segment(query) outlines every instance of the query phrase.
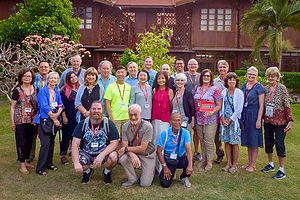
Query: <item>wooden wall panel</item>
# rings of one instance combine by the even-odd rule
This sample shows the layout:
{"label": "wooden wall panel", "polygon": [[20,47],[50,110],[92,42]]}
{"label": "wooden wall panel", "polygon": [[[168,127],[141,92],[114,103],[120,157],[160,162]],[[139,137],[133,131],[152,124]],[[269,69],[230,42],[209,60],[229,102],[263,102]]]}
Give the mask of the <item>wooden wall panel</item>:
{"label": "wooden wall panel", "polygon": [[[220,0],[212,1],[205,0],[199,1],[195,4],[193,11],[192,34],[192,47],[237,47],[237,37],[236,39],[237,24],[236,26],[237,21],[236,17],[237,13],[235,1],[226,1]],[[231,31],[201,31],[200,28],[201,19],[200,16],[200,12],[201,8],[222,9],[232,9],[232,21]]]}
{"label": "wooden wall panel", "polygon": [[5,19],[9,17],[10,15],[10,10],[12,6],[17,4],[18,3],[22,2],[22,0],[8,0],[10,1],[4,0],[0,0],[0,20],[3,19]]}

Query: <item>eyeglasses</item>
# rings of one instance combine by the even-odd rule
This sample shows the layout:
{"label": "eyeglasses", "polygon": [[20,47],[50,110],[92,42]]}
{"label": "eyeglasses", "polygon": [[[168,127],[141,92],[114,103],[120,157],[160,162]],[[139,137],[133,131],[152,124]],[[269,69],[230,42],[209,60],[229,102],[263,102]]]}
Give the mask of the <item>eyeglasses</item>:
{"label": "eyeglasses", "polygon": [[210,77],[210,75],[203,75],[203,77]]}
{"label": "eyeglasses", "polygon": [[248,73],[249,76],[256,76],[256,74],[254,74]]}
{"label": "eyeglasses", "polygon": [[22,77],[27,78],[32,78],[32,76],[30,75],[25,75]]}

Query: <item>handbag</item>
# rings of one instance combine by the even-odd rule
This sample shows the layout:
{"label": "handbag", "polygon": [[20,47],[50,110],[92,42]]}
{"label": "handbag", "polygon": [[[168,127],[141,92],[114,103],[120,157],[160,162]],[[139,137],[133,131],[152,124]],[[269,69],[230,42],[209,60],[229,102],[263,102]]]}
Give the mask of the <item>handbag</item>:
{"label": "handbag", "polygon": [[58,118],[58,119],[61,125],[59,126],[58,127],[54,125],[54,122],[50,117],[46,118],[41,118],[40,120],[40,124],[43,132],[48,135],[55,135],[60,129],[61,131],[62,125],[62,119],[60,115]]}
{"label": "handbag", "polygon": [[[173,165],[174,166],[178,165],[179,161],[179,156],[178,156],[180,145],[182,133],[182,128],[180,128],[180,130],[178,144],[176,152],[177,156],[176,159],[174,159],[170,158],[170,156],[171,154],[164,153],[164,156],[165,162],[169,164],[169,165]],[[167,141],[167,136],[166,139]],[[166,145],[166,140],[165,143]]]}
{"label": "handbag", "polygon": [[[240,119],[238,119],[238,120],[240,127],[241,131],[244,131],[245,127],[244,120]],[[226,97],[229,103],[230,109],[231,107],[232,112],[234,112],[234,109],[229,100],[228,95],[227,93],[226,96]]]}

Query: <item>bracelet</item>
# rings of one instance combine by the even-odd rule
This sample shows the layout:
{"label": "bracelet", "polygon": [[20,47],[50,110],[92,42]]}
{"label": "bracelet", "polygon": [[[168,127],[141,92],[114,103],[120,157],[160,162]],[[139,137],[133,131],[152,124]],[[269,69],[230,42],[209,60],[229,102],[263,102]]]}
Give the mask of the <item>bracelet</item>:
{"label": "bracelet", "polygon": [[162,167],[166,167],[166,163],[164,163],[163,162]]}

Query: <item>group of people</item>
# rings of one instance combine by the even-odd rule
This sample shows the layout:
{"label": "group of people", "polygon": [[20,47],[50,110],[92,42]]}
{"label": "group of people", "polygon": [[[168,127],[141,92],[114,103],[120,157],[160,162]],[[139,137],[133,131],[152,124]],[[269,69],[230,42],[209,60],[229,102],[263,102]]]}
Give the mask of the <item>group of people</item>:
{"label": "group of people", "polygon": [[[128,62],[127,69],[122,65],[115,68],[115,77],[111,73],[113,68],[112,63],[106,60],[100,62],[97,70],[93,67],[86,69],[81,68],[81,56],[75,55],[71,60],[72,67],[64,71],[61,76],[56,72],[51,72],[48,61],[40,61],[37,74],[30,68],[23,68],[18,75],[18,84],[13,91],[11,103],[11,125],[16,137],[17,154],[21,173],[29,174],[28,168],[34,168],[31,162],[35,156],[36,137],[39,136],[41,144],[35,173],[46,176],[49,170],[58,170],[53,163],[54,144],[57,131],[63,130],[60,142],[61,164],[69,163],[68,150],[72,156],[75,172],[83,172],[82,183],[88,183],[93,175],[94,169],[103,165],[104,182],[108,184],[112,182],[111,171],[118,163],[123,166],[128,179],[122,186],[128,187],[138,183],[142,186],[150,186],[156,173],[163,187],[169,187],[172,183],[177,168],[184,169],[179,178],[185,187],[192,187],[189,178],[193,171],[194,162],[198,162],[197,166],[207,171],[212,170],[215,145],[217,157],[215,163],[220,163],[226,153],[227,163],[222,170],[233,174],[236,173],[240,144],[248,148],[248,163],[240,167],[249,172],[255,172],[258,147],[263,147],[262,119],[264,119],[265,149],[269,162],[261,171],[265,172],[274,171],[273,148],[275,144],[280,166],[273,178],[278,179],[285,178],[284,164],[285,152],[285,135],[291,128],[293,120],[286,87],[279,82],[281,74],[276,67],[267,68],[266,75],[269,84],[265,87],[257,81],[259,71],[253,66],[247,70],[247,81],[239,90],[239,77],[233,72],[229,72],[229,63],[221,59],[217,64],[219,75],[215,80],[210,69],[204,69],[198,74],[198,62],[194,59],[189,60],[185,71],[184,60],[179,58],[175,62],[175,73],[171,75],[171,67],[167,64],[163,64],[159,73],[152,69],[153,60],[150,56],[145,58],[143,70],[138,71],[138,63]],[[135,169],[141,169],[141,177],[136,176]],[[221,142],[225,142],[225,154],[222,148]],[[200,143],[201,155],[198,149]]]}

